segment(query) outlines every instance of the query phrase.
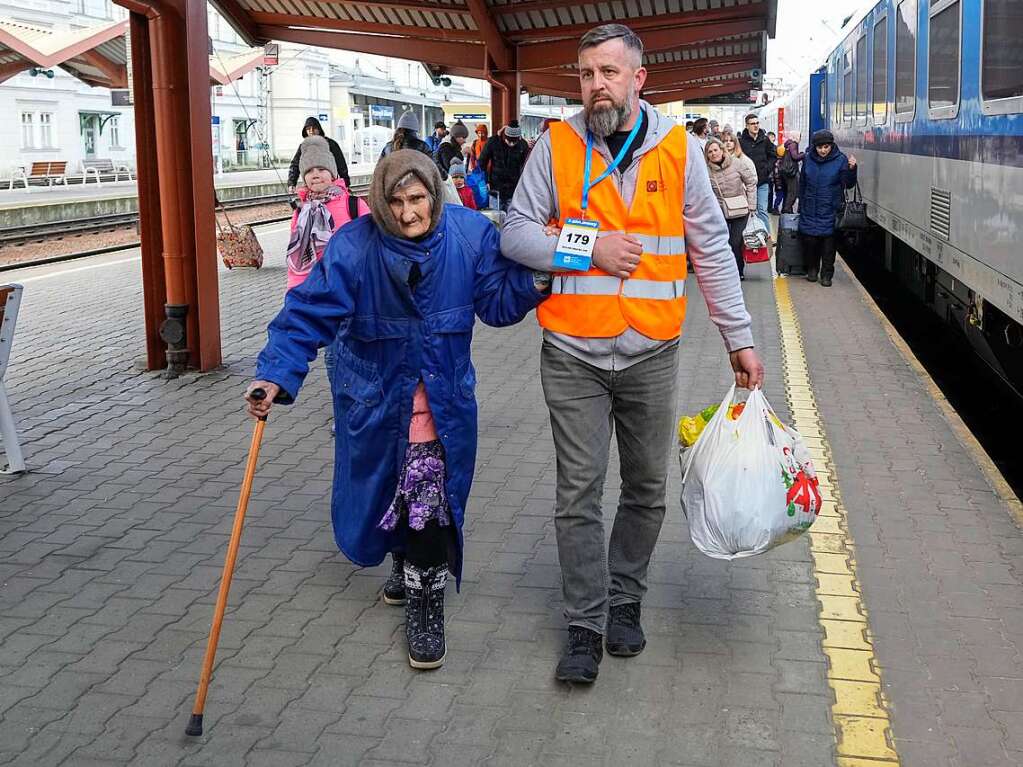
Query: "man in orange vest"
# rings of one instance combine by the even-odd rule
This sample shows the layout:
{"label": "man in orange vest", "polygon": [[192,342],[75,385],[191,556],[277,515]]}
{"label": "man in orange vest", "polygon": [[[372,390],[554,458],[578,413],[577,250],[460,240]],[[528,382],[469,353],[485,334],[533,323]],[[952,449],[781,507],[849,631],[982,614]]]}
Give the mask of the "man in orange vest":
{"label": "man in orange vest", "polygon": [[[606,643],[608,653],[633,657],[646,647],[639,616],[649,562],[664,519],[667,474],[675,423],[678,348],[687,304],[686,256],[692,264],[712,319],[723,336],[737,384],[748,388],[761,384],[764,369],[757,355],[724,217],[712,191],[698,141],[638,97],[646,78],[640,39],[626,26],[610,24],[592,29],[579,43],[579,69],[584,112],[551,127],[538,140],[525,168],[501,234],[503,254],[540,272],[553,272],[551,295],[536,313],[544,331],[540,370],[557,454],[556,528],[569,637],[555,675],[562,682],[594,682]],[[606,556],[601,504],[612,432],[616,433],[621,463],[621,495]]]}

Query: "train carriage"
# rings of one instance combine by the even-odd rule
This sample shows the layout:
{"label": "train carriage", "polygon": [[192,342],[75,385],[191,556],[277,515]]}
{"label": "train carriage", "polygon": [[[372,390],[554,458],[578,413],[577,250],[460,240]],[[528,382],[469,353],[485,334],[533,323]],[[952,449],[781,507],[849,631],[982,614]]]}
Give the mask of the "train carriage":
{"label": "train carriage", "polygon": [[879,236],[854,257],[880,256],[884,265],[939,314],[961,327],[985,360],[1018,389],[1023,391],[1023,118],[1023,7],[1020,0],[882,0],[863,14],[806,85],[783,102],[774,102],[762,109],[762,123],[770,129],[782,107],[785,134],[798,119],[804,146],[812,130],[828,126],[843,150],[857,155],[861,189]]}

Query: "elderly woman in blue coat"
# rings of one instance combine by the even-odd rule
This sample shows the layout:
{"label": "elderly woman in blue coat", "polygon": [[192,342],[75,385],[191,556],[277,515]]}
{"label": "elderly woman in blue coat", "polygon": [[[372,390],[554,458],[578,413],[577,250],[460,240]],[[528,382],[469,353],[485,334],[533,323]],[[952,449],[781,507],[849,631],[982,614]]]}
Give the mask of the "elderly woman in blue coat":
{"label": "elderly woman in blue coat", "polygon": [[[409,660],[413,668],[437,668],[444,660],[444,590],[448,571],[460,582],[462,560],[462,525],[474,469],[477,440],[476,374],[469,355],[475,316],[491,326],[515,325],[547,295],[550,277],[509,262],[500,255],[498,233],[485,217],[464,207],[444,205],[441,175],[429,156],[414,150],[397,150],[381,160],[375,170],[369,195],[371,213],[339,229],[305,282],[288,292],[283,309],[268,327],[269,340],[258,359],[256,378],[246,395],[252,416],[265,416],[273,403],[292,404],[319,349],[339,336],[332,388],[337,429],[331,517],[337,546],[356,565],[375,566],[391,552],[394,566],[382,594],[388,604],[405,604]],[[254,401],[249,394],[257,387],[267,390],[266,400]]]}
{"label": "elderly woman in blue coat", "polygon": [[834,234],[836,218],[843,203],[845,190],[854,187],[858,181],[855,156],[843,154],[838,147],[831,132],[825,129],[814,133],[812,137],[812,150],[806,152],[800,176],[799,225],[807,271],[806,280],[816,282],[819,277],[822,287],[831,287],[835,262],[835,245]]}

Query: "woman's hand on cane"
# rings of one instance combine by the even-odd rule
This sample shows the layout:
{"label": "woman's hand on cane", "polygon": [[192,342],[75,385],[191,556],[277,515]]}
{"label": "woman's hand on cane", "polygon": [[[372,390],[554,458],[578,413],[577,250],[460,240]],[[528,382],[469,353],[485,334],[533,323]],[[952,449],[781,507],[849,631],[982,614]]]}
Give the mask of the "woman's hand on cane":
{"label": "woman's hand on cane", "polygon": [[[272,382],[260,380],[255,380],[249,384],[246,390],[245,398],[248,403],[248,411],[251,416],[255,418],[265,418],[268,414],[275,398],[280,391],[280,387]],[[265,396],[261,399],[253,398],[252,393],[258,389],[265,391]]]}

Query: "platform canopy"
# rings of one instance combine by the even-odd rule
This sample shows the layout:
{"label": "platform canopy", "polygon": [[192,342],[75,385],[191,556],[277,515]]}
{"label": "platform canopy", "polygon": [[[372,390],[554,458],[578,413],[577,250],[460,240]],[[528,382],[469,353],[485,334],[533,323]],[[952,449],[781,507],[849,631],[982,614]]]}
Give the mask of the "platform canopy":
{"label": "platform canopy", "polygon": [[[516,2],[485,0],[213,0],[213,4],[251,45],[279,40],[421,61],[434,73],[483,78],[502,89],[520,88],[532,93],[578,98],[579,90],[575,67],[578,40],[584,32],[602,23],[621,22],[635,30],[644,42],[649,76],[644,96],[656,103],[748,92],[758,72],[762,73],[766,64],[766,39],[774,34],[778,0],[613,0],[605,3],[574,0],[523,0]],[[520,73],[517,81],[505,74],[511,72]]]}
{"label": "platform canopy", "polygon": [[31,69],[49,70],[58,66],[90,85],[114,88],[125,87],[127,83],[125,33],[128,27],[127,20],[111,22],[75,30],[55,31],[0,17],[0,82]]}

